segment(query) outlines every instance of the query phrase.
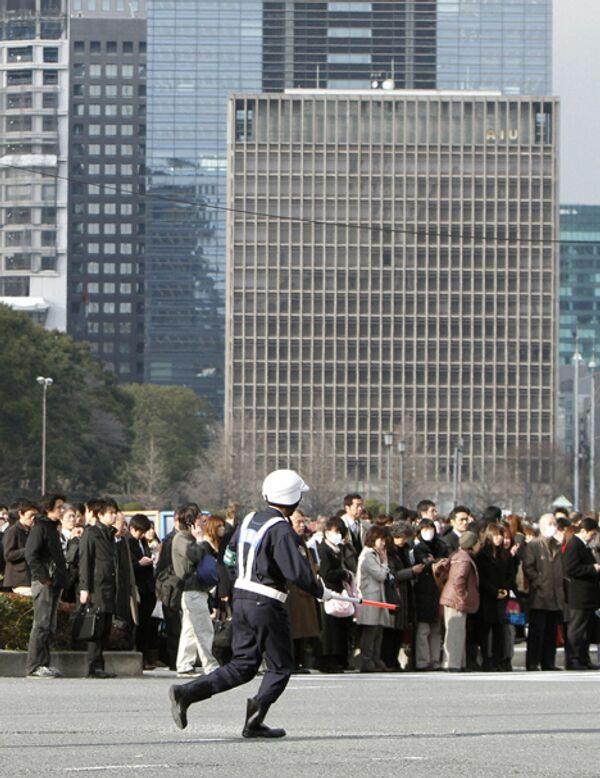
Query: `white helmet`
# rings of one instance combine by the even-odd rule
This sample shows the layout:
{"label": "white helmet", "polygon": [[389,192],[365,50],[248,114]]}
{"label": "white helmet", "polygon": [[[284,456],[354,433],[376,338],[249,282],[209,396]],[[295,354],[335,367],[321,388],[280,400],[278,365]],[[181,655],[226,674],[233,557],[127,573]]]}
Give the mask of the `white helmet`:
{"label": "white helmet", "polygon": [[272,472],[266,477],[263,483],[262,488],[263,497],[268,503],[285,506],[289,506],[294,505],[300,501],[303,492],[309,491],[309,488],[295,471],[286,469],[281,469]]}

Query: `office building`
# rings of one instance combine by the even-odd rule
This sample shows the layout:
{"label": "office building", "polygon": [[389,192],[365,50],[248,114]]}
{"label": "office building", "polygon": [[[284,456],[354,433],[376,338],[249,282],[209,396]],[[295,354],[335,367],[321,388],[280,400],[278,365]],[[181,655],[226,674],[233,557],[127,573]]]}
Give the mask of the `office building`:
{"label": "office building", "polygon": [[441,89],[499,89],[505,94],[552,95],[552,0],[437,0],[436,41],[437,87]]}
{"label": "office building", "polygon": [[0,243],[0,301],[25,312],[49,328],[65,330],[67,318],[67,246],[68,102],[67,98],[68,68],[67,13],[65,0],[1,0],[0,9],[0,220],[3,228]]}
{"label": "office building", "polygon": [[229,100],[229,207],[226,423],[234,448],[255,452],[259,473],[272,466],[302,466],[310,461],[313,446],[326,436],[338,476],[371,480],[383,476],[385,432],[405,441],[414,479],[450,481],[454,451],[462,439],[462,479],[478,480],[522,458],[531,464],[531,479],[548,478],[555,423],[557,302],[557,101],[474,93],[293,90],[284,94],[237,94]]}
{"label": "office building", "polygon": [[436,84],[436,0],[387,0],[383,2],[364,2],[357,0],[331,2],[286,0],[278,2],[267,0],[264,5],[263,91],[277,91],[292,87],[315,88],[369,88],[373,81],[391,79],[400,88],[434,88]]}
{"label": "office building", "polygon": [[88,341],[93,351],[112,369],[120,381],[143,381],[144,372],[145,186],[146,102],[146,24],[144,4],[107,0],[102,5],[88,0],[73,0],[70,27],[71,84],[70,88],[69,233],[69,305],[68,330],[75,338]]}

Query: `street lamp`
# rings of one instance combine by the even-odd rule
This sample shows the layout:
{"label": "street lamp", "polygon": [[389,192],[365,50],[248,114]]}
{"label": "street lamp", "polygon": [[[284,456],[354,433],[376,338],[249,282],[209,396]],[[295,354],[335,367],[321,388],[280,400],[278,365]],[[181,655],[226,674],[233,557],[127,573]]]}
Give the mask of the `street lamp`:
{"label": "street lamp", "polygon": [[390,508],[390,493],[391,471],[391,450],[393,443],[393,437],[392,433],[384,433],[384,444],[386,448],[386,459],[387,463],[386,478],[386,514],[389,514]]}
{"label": "street lamp", "polygon": [[397,447],[399,458],[399,505],[404,506],[404,456],[406,448],[404,441],[400,441],[397,445]]}
{"label": "street lamp", "polygon": [[590,386],[590,446],[589,469],[590,510],[594,512],[596,503],[595,470],[595,439],[596,435],[595,428],[596,424],[595,413],[595,375],[596,363],[593,355],[589,364],[591,385]]}
{"label": "street lamp", "polygon": [[53,379],[49,377],[39,376],[36,379],[37,383],[42,386],[43,393],[42,406],[42,454],[41,477],[41,492],[44,496],[46,489],[46,438],[47,416],[47,391],[49,386],[53,385]]}
{"label": "street lamp", "polygon": [[455,445],[453,457],[453,507],[457,507],[459,496],[459,489],[462,459],[462,454],[464,443],[463,438],[460,438],[457,445]]}
{"label": "street lamp", "polygon": [[574,511],[579,510],[579,469],[580,443],[579,439],[580,435],[579,424],[579,365],[582,358],[579,352],[579,345],[578,338],[576,338],[575,354],[573,358],[575,367],[574,378],[573,420],[574,420],[574,479]]}

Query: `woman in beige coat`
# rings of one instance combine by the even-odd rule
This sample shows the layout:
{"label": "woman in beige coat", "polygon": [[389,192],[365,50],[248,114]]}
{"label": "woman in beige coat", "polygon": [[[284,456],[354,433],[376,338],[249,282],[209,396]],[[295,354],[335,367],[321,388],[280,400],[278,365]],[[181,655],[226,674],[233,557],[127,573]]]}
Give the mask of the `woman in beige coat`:
{"label": "woman in beige coat", "polygon": [[[358,560],[358,588],[362,598],[381,602],[385,601],[385,592],[384,583],[389,573],[387,554],[387,547],[390,542],[390,532],[381,526],[371,526],[366,535],[364,545]],[[369,672],[388,671],[381,658],[381,649],[384,627],[392,627],[389,610],[360,605],[356,622],[361,626],[360,647],[361,662],[360,672]]]}

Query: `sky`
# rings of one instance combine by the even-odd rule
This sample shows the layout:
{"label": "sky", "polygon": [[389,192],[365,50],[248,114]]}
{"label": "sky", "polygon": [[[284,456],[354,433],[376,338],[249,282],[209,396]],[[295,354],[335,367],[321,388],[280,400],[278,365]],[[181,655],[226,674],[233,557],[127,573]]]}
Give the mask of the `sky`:
{"label": "sky", "polygon": [[554,0],[554,94],[561,98],[560,187],[560,204],[581,204],[600,205],[600,0]]}

